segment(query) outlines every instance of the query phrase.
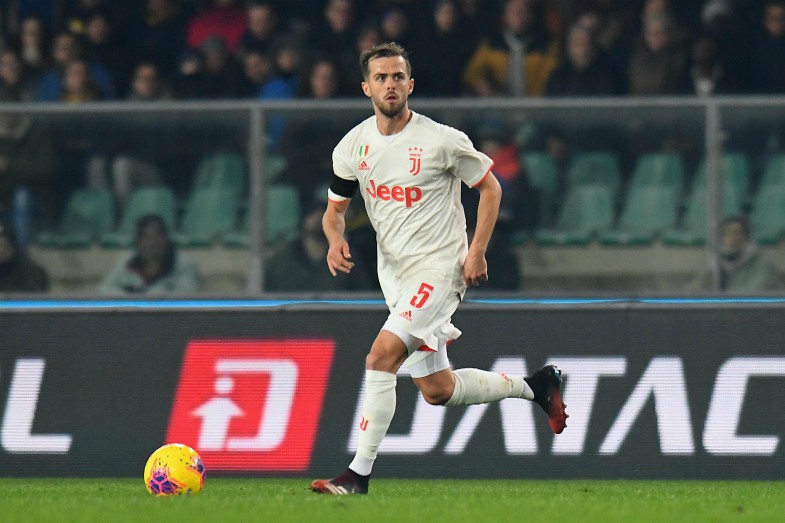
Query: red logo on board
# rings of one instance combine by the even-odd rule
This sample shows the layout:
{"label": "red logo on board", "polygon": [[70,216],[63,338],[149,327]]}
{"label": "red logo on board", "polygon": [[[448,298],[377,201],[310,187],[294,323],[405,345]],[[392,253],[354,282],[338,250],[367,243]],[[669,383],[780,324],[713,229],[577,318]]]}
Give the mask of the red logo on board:
{"label": "red logo on board", "polygon": [[334,341],[322,339],[192,341],[186,348],[182,370],[169,423],[166,441],[188,444],[199,452],[208,470],[281,471],[302,471],[309,467],[334,350]]}

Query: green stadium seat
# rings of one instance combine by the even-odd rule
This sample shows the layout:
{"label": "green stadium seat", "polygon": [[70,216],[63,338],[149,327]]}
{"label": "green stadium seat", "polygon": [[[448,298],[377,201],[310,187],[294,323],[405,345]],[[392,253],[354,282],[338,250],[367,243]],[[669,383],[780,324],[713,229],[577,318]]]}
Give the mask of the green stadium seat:
{"label": "green stadium seat", "polygon": [[785,154],[775,154],[768,159],[757,190],[759,190],[765,187],[785,187]]}
{"label": "green stadium seat", "polygon": [[240,197],[246,189],[246,170],[244,158],[237,154],[213,154],[202,159],[197,167],[192,186],[192,193],[201,189],[223,189],[233,191],[236,197]]}
{"label": "green stadium seat", "polygon": [[558,181],[558,174],[557,167],[551,156],[544,152],[531,151],[521,154],[520,158],[520,162],[528,179],[532,186],[540,192],[541,200],[539,223],[549,225],[557,199]]}
{"label": "green stadium seat", "polygon": [[601,184],[610,187],[613,191],[614,196],[618,195],[621,184],[620,164],[619,160],[615,154],[610,152],[579,153],[573,160],[570,165],[567,176],[567,181],[568,187],[572,187],[576,185],[595,184]]}
{"label": "green stadium seat", "polygon": [[100,240],[101,246],[109,248],[128,247],[133,245],[136,225],[140,218],[148,214],[158,214],[172,231],[176,220],[176,199],[171,188],[164,186],[147,186],[135,190],[132,194],[117,230],[101,235]]}
{"label": "green stadium seat", "polygon": [[57,228],[51,231],[42,231],[36,238],[36,243],[43,247],[74,248],[85,248],[98,239],[100,235],[110,232],[114,226],[114,202],[109,189],[93,189],[83,188],[75,191],[69,196],[63,216]]}
{"label": "green stadium seat", "polygon": [[271,183],[277,181],[288,166],[288,161],[284,156],[274,153],[268,151],[265,160],[265,178],[268,183]]}
{"label": "green stadium seat", "polygon": [[598,184],[585,184],[570,188],[561,209],[554,229],[549,229],[540,230],[535,233],[535,239],[538,244],[548,246],[585,245],[591,242],[594,234],[611,226],[614,218],[614,198],[613,191],[609,186]]}
{"label": "green stadium seat", "polygon": [[765,244],[773,244],[778,242],[782,237],[785,232],[785,186],[783,187],[768,187],[763,190],[759,190],[754,199],[750,219],[751,225],[753,229],[753,233],[758,242]]}
{"label": "green stadium seat", "polygon": [[[695,185],[690,194],[680,228],[667,231],[663,234],[663,243],[670,245],[700,245],[705,243],[707,224],[707,194],[705,186]],[[723,188],[723,205],[722,214],[723,218],[740,213],[742,209],[741,197],[735,192],[733,184]]]}
{"label": "green stadium seat", "polygon": [[209,246],[220,236],[236,227],[239,205],[234,189],[206,189],[202,188],[193,192],[188,200],[180,229],[174,236],[176,243],[183,247]]}
{"label": "green stadium seat", "polygon": [[682,158],[676,153],[652,153],[642,155],[637,161],[630,180],[629,189],[650,185],[670,187],[680,200],[684,190],[684,164]]}
{"label": "green stadium seat", "polygon": [[672,228],[676,222],[678,208],[676,198],[671,188],[660,186],[646,186],[633,189],[629,192],[619,219],[618,225],[615,229],[601,233],[599,239],[600,243],[604,245],[643,245],[651,243],[662,231]]}
{"label": "green stadium seat", "polygon": [[[283,241],[289,241],[299,236],[300,230],[301,214],[299,193],[295,187],[287,184],[273,184],[266,188],[267,199],[266,214],[266,236],[267,244],[271,245]],[[247,212],[239,230],[227,233],[223,239],[223,244],[228,247],[239,248],[246,248],[250,246],[250,212]]]}
{"label": "green stadium seat", "polygon": [[[745,201],[748,197],[750,185],[750,166],[746,156],[740,153],[725,153],[721,159],[721,172],[724,186],[730,185],[734,186],[738,195]],[[706,185],[706,162],[704,159],[699,166],[696,175],[693,185]]]}

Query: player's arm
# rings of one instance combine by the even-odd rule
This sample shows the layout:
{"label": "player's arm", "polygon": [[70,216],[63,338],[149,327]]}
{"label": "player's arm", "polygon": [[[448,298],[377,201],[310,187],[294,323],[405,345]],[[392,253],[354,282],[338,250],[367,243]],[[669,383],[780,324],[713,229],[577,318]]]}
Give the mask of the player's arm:
{"label": "player's arm", "polygon": [[475,188],[479,190],[480,195],[477,213],[477,222],[474,235],[463,268],[464,280],[468,286],[477,286],[481,282],[488,280],[488,270],[485,256],[491,236],[497,220],[501,200],[502,190],[500,185],[493,173],[489,171],[485,177]]}
{"label": "player's arm", "polygon": [[326,259],[328,268],[333,276],[337,276],[337,270],[348,274],[355,264],[351,262],[351,256],[348,243],[344,237],[346,220],[345,216],[353,195],[359,184],[355,181],[350,181],[334,176],[328,195],[328,205],[322,220],[323,230],[329,245]]}

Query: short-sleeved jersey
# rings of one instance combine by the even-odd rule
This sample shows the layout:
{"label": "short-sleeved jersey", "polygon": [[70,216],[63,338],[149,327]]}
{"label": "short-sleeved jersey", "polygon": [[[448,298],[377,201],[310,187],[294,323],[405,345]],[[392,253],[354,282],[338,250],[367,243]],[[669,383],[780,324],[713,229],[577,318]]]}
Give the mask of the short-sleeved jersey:
{"label": "short-sleeved jersey", "polygon": [[[377,234],[379,279],[388,305],[392,305],[397,298],[399,282],[415,277],[420,270],[438,271],[455,282],[456,290],[462,295],[465,290],[461,270],[468,250],[465,215],[460,198],[460,181],[472,187],[480,183],[489,172],[493,164],[490,158],[477,150],[463,132],[413,112],[411,119],[403,130],[391,138],[383,136],[377,128],[375,115],[353,128],[339,143],[333,151],[333,168],[337,177],[358,182],[369,218]],[[330,191],[327,196],[334,202],[347,199]]]}

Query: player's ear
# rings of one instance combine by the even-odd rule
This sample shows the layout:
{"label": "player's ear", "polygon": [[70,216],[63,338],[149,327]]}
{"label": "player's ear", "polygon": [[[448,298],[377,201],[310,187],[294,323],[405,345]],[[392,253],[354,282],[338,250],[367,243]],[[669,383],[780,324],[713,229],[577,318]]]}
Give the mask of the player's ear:
{"label": "player's ear", "polygon": [[371,97],[371,93],[368,85],[364,80],[361,84],[362,89],[364,93],[367,97]]}
{"label": "player's ear", "polygon": [[413,92],[414,86],[414,79],[412,78],[411,77],[409,81],[410,83],[408,91],[408,94],[410,94]]}

